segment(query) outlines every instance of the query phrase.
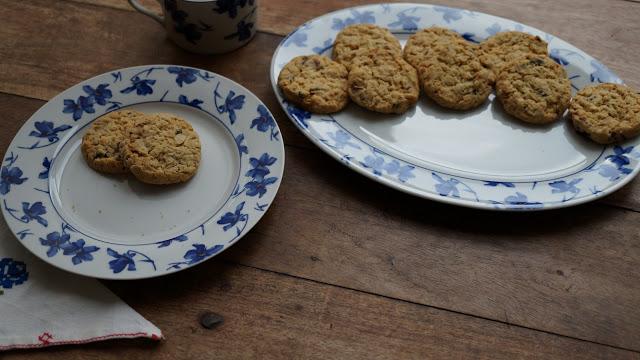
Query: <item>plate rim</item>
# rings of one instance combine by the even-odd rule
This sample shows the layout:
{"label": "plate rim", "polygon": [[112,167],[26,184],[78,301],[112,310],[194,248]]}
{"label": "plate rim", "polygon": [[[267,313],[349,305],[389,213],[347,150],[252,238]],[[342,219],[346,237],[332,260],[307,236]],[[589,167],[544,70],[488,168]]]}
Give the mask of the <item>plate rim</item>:
{"label": "plate rim", "polygon": [[[611,194],[632,181],[640,172],[640,163],[636,164],[632,171],[614,184],[597,193],[559,203],[547,203],[543,206],[513,206],[497,207],[485,202],[471,201],[467,199],[438,195],[431,192],[418,190],[401,182],[392,180],[383,176],[378,176],[355,163],[342,161],[342,155],[335,149],[324,143],[310,132],[305,130],[286,108],[286,102],[277,84],[276,73],[276,58],[279,52],[292,35],[308,26],[309,24],[337,14],[365,8],[374,8],[378,6],[401,7],[405,6],[426,7],[437,7],[461,11],[466,11],[525,26],[541,33],[550,35],[575,49],[579,50],[597,61],[612,74],[618,78],[620,77],[594,57],[561,38],[532,26],[507,18],[479,11],[443,5],[424,3],[398,2],[400,3],[388,3],[366,4],[339,9],[322,14],[306,21],[287,34],[279,43],[273,53],[270,65],[269,75],[274,93],[279,100],[279,104],[288,118],[300,132],[316,146],[346,167],[370,179],[392,188],[414,196],[447,204],[483,210],[515,212],[526,211],[543,211],[571,207],[593,201]],[[599,157],[603,156],[608,147],[616,144],[604,145],[602,152]],[[572,175],[564,175],[558,178],[564,178]],[[368,145],[372,146],[360,139],[359,140]],[[585,171],[586,167],[578,172]],[[463,176],[455,175],[457,177],[463,178]]]}

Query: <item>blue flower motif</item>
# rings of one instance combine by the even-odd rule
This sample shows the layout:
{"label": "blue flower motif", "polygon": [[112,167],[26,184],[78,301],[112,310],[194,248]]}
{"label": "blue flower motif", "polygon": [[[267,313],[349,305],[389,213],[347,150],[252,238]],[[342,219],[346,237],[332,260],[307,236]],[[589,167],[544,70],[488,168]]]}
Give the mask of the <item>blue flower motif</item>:
{"label": "blue flower motif", "polygon": [[617,181],[622,177],[631,173],[632,169],[624,167],[612,166],[613,165],[603,164],[598,169],[598,173],[602,176],[609,179],[609,181]]}
{"label": "blue flower motif", "polygon": [[38,174],[39,179],[47,179],[49,174],[49,170],[51,165],[50,159],[49,161],[48,157],[45,157],[43,160],[42,164],[44,168],[44,170]]}
{"label": "blue flower motif", "polygon": [[252,33],[251,30],[253,28],[254,24],[250,22],[245,22],[245,20],[242,20],[237,24],[236,28],[237,28],[236,32],[231,34],[224,37],[226,39],[230,39],[237,36],[238,37],[238,41],[242,41],[246,40],[250,38]]}
{"label": "blue flower motif", "polygon": [[476,39],[475,34],[467,32],[461,35],[464,39],[468,41],[473,43],[478,44],[481,42],[480,40]]}
{"label": "blue flower motif", "polygon": [[543,205],[539,202],[529,202],[527,197],[526,195],[519,192],[515,192],[517,193],[514,195],[509,196],[504,199],[505,203],[509,205]]}
{"label": "blue flower motif", "polygon": [[334,39],[330,38],[326,40],[325,40],[322,46],[320,47],[314,47],[313,46],[312,51],[317,54],[321,54],[333,46],[333,40]]}
{"label": "blue flower motif", "polygon": [[435,173],[432,173],[432,177],[438,182],[435,186],[436,191],[442,196],[451,196],[459,199],[460,193],[457,187],[460,183],[460,181],[454,178],[450,178],[449,180],[445,180],[441,177]]}
{"label": "blue flower motif", "polygon": [[132,86],[126,88],[120,91],[122,93],[127,94],[135,90],[137,95],[141,95],[143,96],[154,93],[153,92],[152,84],[153,86],[157,81],[153,79],[142,79],[138,76],[134,76],[131,80]]}
{"label": "blue flower motif", "polygon": [[509,182],[488,181],[487,181],[486,180],[484,186],[496,187],[500,186],[504,186],[508,188],[514,188],[515,186],[513,183]]}
{"label": "blue flower motif", "polygon": [[309,112],[292,104],[287,102],[286,105],[286,109],[289,114],[298,124],[304,128],[308,127],[306,120],[311,118],[312,114]]}
{"label": "blue flower motif", "polygon": [[[6,289],[10,289],[14,286],[23,284],[24,282],[28,280],[29,273],[27,271],[27,267],[25,263],[21,261],[14,260],[11,258],[2,258],[0,261],[0,287]],[[0,294],[2,293],[0,290]]]}
{"label": "blue flower motif", "polygon": [[200,28],[195,24],[186,22],[187,13],[180,11],[175,11],[173,17],[175,24],[175,29],[177,33],[183,34],[186,40],[192,44],[196,44],[202,37],[202,33]]}
{"label": "blue flower motif", "polygon": [[235,124],[234,123],[236,119],[236,115],[235,110],[240,110],[244,105],[245,95],[241,95],[235,96],[235,92],[232,90],[230,90],[227,96],[224,104],[218,107],[218,111],[221,113],[228,112],[231,124]]}
{"label": "blue flower motif", "polygon": [[63,100],[64,107],[63,109],[63,113],[71,113],[74,121],[79,120],[82,116],[83,112],[89,113],[93,113],[96,111],[93,107],[95,100],[92,96],[87,97],[83,96],[79,96],[76,103],[70,99]]}
{"label": "blue flower motif", "polygon": [[391,175],[398,174],[398,179],[403,183],[410,179],[416,177],[412,172],[415,167],[410,165],[406,165],[402,166],[399,161],[395,159],[385,165],[385,169],[387,173]]}
{"label": "blue flower motif", "polygon": [[448,24],[452,21],[460,20],[462,17],[462,11],[463,10],[446,7],[440,6],[435,6],[434,8],[436,12],[444,13],[443,14],[443,20],[445,20]]}
{"label": "blue flower motif", "polygon": [[256,196],[257,194],[260,199],[267,191],[267,186],[276,182],[278,177],[270,177],[268,178],[258,177],[251,181],[245,184],[245,189],[247,190],[246,194],[249,196]]}
{"label": "blue flower motif", "polygon": [[176,241],[177,242],[183,242],[188,240],[188,236],[183,234],[183,235],[178,236],[171,239],[160,242],[158,248],[161,248],[169,246],[172,242]]}
{"label": "blue flower motif", "polygon": [[175,66],[171,66],[167,68],[168,73],[177,74],[176,82],[180,88],[184,83],[191,84],[197,80],[198,70],[191,68],[179,67]]}
{"label": "blue flower motif", "polygon": [[597,168],[598,172],[601,176],[609,178],[610,181],[615,181],[626,175],[631,173],[634,170],[624,166],[630,164],[630,160],[628,156],[633,150],[633,146],[631,146],[624,148],[618,145],[615,145],[613,151],[614,149],[614,155],[608,155],[605,159],[611,162],[614,166],[607,164],[602,165]]}
{"label": "blue flower motif", "polygon": [[282,46],[287,47],[292,44],[294,44],[299,47],[306,47],[307,45],[306,43],[308,35],[302,31],[297,31],[290,36],[284,44],[285,45]]}
{"label": "blue flower motif", "polygon": [[618,145],[615,145],[613,151],[614,149],[614,155],[610,155],[605,158],[615,164],[619,168],[629,164],[630,162],[627,154],[630,154],[633,150],[634,146],[631,146],[624,148]]}
{"label": "blue flower motif", "polygon": [[575,186],[583,180],[582,178],[578,178],[571,180],[568,184],[565,180],[560,180],[549,183],[549,186],[553,188],[551,193],[563,193],[567,192],[577,194],[580,192],[580,189]]}
{"label": "blue flower motif", "polygon": [[258,131],[262,132],[266,132],[267,130],[275,128],[276,124],[274,119],[267,109],[264,105],[260,104],[257,109],[259,115],[257,118],[253,119],[250,128],[254,128],[255,127]]}
{"label": "blue flower motif", "polygon": [[54,142],[59,140],[58,135],[59,132],[67,130],[73,127],[69,125],[62,125],[54,128],[54,123],[47,121],[36,121],[35,126],[36,130],[30,132],[29,136],[37,137],[42,138],[47,138],[49,142]]}
{"label": "blue flower motif", "polygon": [[90,97],[98,104],[103,106],[107,104],[107,100],[111,98],[112,94],[111,90],[107,89],[109,85],[107,84],[101,84],[95,89],[88,85],[83,86],[83,91]]}
{"label": "blue flower motif", "polygon": [[375,23],[375,18],[373,15],[373,11],[366,11],[361,13],[357,10],[351,10],[351,17],[344,19],[340,19],[334,18],[333,20],[332,29],[337,30],[341,30],[347,26],[360,23]]}
{"label": "blue flower motif", "polygon": [[206,258],[211,256],[220,251],[224,247],[221,245],[216,245],[208,249],[206,247],[204,244],[193,244],[194,249],[188,250],[185,254],[183,258],[187,260],[187,264],[194,264],[203,260]]}
{"label": "blue flower motif", "polygon": [[248,154],[248,150],[247,146],[242,144],[244,140],[245,139],[244,134],[240,134],[234,138],[240,154],[241,156],[244,152],[244,154]]}
{"label": "blue flower motif", "polygon": [[217,7],[213,10],[220,14],[223,14],[227,12],[230,18],[235,18],[238,14],[238,6],[243,8],[246,4],[253,5],[256,0],[216,0]]}
{"label": "blue flower motif", "polygon": [[268,167],[274,164],[278,160],[274,157],[272,157],[267,153],[263,153],[260,158],[250,158],[250,164],[253,168],[247,171],[246,176],[251,177],[255,179],[262,178],[271,172]]}
{"label": "blue flower motif", "polygon": [[388,24],[388,27],[402,27],[403,30],[408,31],[413,31],[417,30],[418,26],[418,21],[420,21],[420,17],[407,15],[403,12],[397,14],[398,20],[394,22]]}
{"label": "blue flower motif", "polygon": [[99,250],[99,248],[95,246],[85,246],[85,242],[82,238],[74,242],[70,242],[61,244],[60,247],[63,251],[63,255],[73,255],[72,260],[73,265],[77,265],[85,261],[92,261],[93,257],[91,253]]}
{"label": "blue flower motif", "polygon": [[4,195],[8,193],[12,184],[17,185],[21,184],[29,178],[22,178],[23,172],[19,167],[13,167],[9,168],[7,167],[3,167],[0,171],[0,194]]}
{"label": "blue flower motif", "polygon": [[336,143],[333,146],[338,149],[342,149],[347,146],[354,147],[352,148],[360,149],[360,146],[355,143],[350,142],[351,138],[352,138],[350,134],[345,131],[341,129],[339,129],[334,133],[329,132],[327,135]]}
{"label": "blue flower motif", "polygon": [[617,77],[609,70],[605,66],[594,59],[592,59],[590,63],[594,70],[590,75],[591,82],[607,83],[612,82],[618,82]]}
{"label": "blue flower motif", "polygon": [[178,100],[181,104],[193,107],[200,109],[202,109],[200,105],[204,102],[203,101],[198,99],[194,99],[190,101],[188,99],[185,95],[180,95]]}
{"label": "blue flower motif", "polygon": [[32,220],[35,220],[42,225],[46,227],[48,226],[48,221],[40,216],[46,214],[46,209],[42,203],[38,201],[30,205],[28,202],[22,202],[22,208],[24,215],[20,218],[23,222],[27,223]]}
{"label": "blue flower motif", "polygon": [[63,232],[61,235],[57,230],[48,234],[46,238],[47,239],[39,238],[40,242],[43,246],[48,246],[49,248],[46,254],[49,258],[55,256],[62,247],[65,244],[69,241],[70,235]]}
{"label": "blue flower motif", "polygon": [[549,53],[549,57],[559,64],[564,66],[569,65],[570,62],[564,57],[560,54],[560,50],[556,48],[557,49],[552,49]]}
{"label": "blue flower motif", "polygon": [[244,200],[243,202],[239,203],[236,208],[234,213],[228,212],[223,215],[216,223],[223,226],[223,230],[226,231],[231,228],[235,226],[239,222],[247,220],[248,216],[247,214],[242,214],[241,212],[245,204]]}
{"label": "blue flower motif", "polygon": [[489,27],[485,29],[487,33],[491,36],[496,34],[502,30],[501,26],[497,23],[495,23]]}
{"label": "blue flower motif", "polygon": [[124,252],[121,254],[110,248],[108,248],[107,251],[108,255],[116,259],[109,261],[109,267],[114,273],[118,273],[122,272],[126,267],[128,271],[136,271],[136,267],[135,262],[133,258],[136,254],[130,251],[128,252]]}
{"label": "blue flower motif", "polygon": [[364,160],[361,164],[362,165],[367,168],[368,168],[372,169],[373,173],[378,176],[382,175],[382,171],[384,170],[384,159],[381,157],[373,155],[367,155]]}

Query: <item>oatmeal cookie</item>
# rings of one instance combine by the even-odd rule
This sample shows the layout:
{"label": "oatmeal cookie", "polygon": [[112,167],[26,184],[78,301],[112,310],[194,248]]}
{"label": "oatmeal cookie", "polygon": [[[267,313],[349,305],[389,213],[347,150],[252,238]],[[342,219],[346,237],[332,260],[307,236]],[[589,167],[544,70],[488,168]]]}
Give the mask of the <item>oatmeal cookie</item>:
{"label": "oatmeal cookie", "polygon": [[82,139],[81,149],[83,156],[87,163],[91,168],[100,172],[116,174],[121,173],[126,173],[127,169],[123,161],[121,154],[121,147],[126,135],[126,130],[136,118],[143,116],[145,114],[132,110],[122,110],[109,113],[99,118],[92,123]]}
{"label": "oatmeal cookie", "polygon": [[403,55],[405,60],[417,69],[421,66],[425,59],[428,58],[434,44],[444,40],[457,40],[466,41],[456,32],[445,28],[437,27],[432,27],[421,30],[410,36],[403,50]]}
{"label": "oatmeal cookie", "polygon": [[539,37],[522,32],[515,31],[499,32],[492,36],[480,44],[480,60],[484,66],[492,70],[497,78],[503,66],[507,63],[516,59],[530,54],[539,55],[547,55],[547,43]]}
{"label": "oatmeal cookie", "polygon": [[492,86],[495,79],[492,72],[481,65],[474,48],[471,44],[463,40],[446,40],[431,45],[431,54],[418,68],[421,85],[427,95],[443,107],[459,110],[466,110],[474,108],[484,103],[492,91]]}
{"label": "oatmeal cookie", "polygon": [[564,68],[548,57],[543,55],[528,55],[505,65],[498,77],[496,84],[497,97],[501,102],[506,112],[523,121],[536,124],[541,124],[553,122],[561,116],[569,105],[571,94],[571,86]]}
{"label": "oatmeal cookie", "polygon": [[569,109],[573,125],[577,131],[585,133],[594,141],[601,144],[608,144],[625,140],[637,136],[640,132],[640,95],[627,86],[617,84],[608,83],[585,87],[580,90],[572,100]]}
{"label": "oatmeal cookie", "polygon": [[348,78],[348,87],[349,95],[354,102],[367,109],[382,113],[403,113],[417,102],[419,95],[419,84],[416,70],[399,55],[390,54],[386,51],[381,49],[374,49],[360,56],[365,57],[355,60],[359,65],[352,68]]}
{"label": "oatmeal cookie", "polygon": [[170,184],[184,182],[194,176],[199,166],[201,155],[201,147],[198,135],[187,121],[169,114],[152,114],[136,119],[128,131],[123,148],[123,157],[125,164],[137,179],[143,182],[153,184]]}
{"label": "oatmeal cookie", "polygon": [[337,36],[334,44],[332,56],[334,60],[343,64],[349,69],[351,68],[351,61],[357,56],[373,49],[378,49],[388,51],[400,56],[402,53],[402,48],[399,42],[395,37],[388,29],[369,24],[358,24],[345,27]]}
{"label": "oatmeal cookie", "polygon": [[332,113],[342,110],[347,104],[349,99],[347,91],[347,71],[344,66],[326,57],[318,55],[297,56],[286,64],[280,73],[278,79],[278,85],[282,91],[285,98],[289,101],[309,111],[316,113]]}

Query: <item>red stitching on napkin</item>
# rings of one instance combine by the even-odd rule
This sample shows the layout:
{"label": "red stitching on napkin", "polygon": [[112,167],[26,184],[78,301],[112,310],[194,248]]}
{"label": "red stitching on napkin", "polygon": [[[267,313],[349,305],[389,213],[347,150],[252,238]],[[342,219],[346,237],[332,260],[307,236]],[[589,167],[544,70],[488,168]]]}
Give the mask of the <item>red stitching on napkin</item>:
{"label": "red stitching on napkin", "polygon": [[[157,335],[144,332],[130,333],[118,333],[78,340],[73,340],[53,341],[44,336],[46,334],[51,335],[45,332],[40,336],[38,338],[41,343],[35,344],[17,344],[2,346],[0,346],[0,351],[19,348],[19,349],[34,348],[39,348],[56,345],[77,344],[81,344],[113,338],[132,338],[144,336],[156,341],[160,340],[162,338],[162,334]],[[44,337],[46,340],[39,338]]]}
{"label": "red stitching on napkin", "polygon": [[46,332],[45,331],[42,335],[38,336],[38,340],[39,340],[41,344],[46,345],[50,344],[50,343],[53,338],[53,337],[50,333]]}

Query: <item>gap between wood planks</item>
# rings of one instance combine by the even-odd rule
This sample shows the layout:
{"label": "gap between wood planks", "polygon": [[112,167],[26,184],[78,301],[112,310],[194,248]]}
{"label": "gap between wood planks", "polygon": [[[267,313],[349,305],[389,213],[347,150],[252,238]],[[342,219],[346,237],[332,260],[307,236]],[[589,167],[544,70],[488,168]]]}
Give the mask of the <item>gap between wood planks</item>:
{"label": "gap between wood planks", "polygon": [[408,300],[396,298],[381,294],[374,293],[369,291],[357,289],[336,284],[328,283],[309,278],[294,275],[287,273],[261,268],[232,261],[224,259],[221,262],[232,265],[244,267],[264,272],[288,277],[299,280],[306,281],[322,285],[335,287],[341,289],[383,298],[409,304],[423,306],[447,312],[471,317],[497,323],[503,324],[509,327],[515,327],[538,332],[578,341],[584,342],[640,354],[640,352],[633,349],[611,345],[607,344],[566,335],[511,323],[494,319],[463,312],[453,310],[437,306],[428,305]]}

